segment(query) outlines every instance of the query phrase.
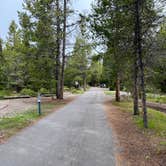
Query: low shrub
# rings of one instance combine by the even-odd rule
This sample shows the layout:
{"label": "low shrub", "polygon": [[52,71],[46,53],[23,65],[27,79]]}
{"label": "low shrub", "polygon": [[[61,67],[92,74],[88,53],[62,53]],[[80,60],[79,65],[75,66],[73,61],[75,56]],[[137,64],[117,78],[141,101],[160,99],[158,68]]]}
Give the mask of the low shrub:
{"label": "low shrub", "polygon": [[64,91],[70,91],[70,88],[66,86],[64,86]]}
{"label": "low shrub", "polygon": [[46,94],[50,92],[46,89],[46,88],[42,88],[38,91],[42,94]]}
{"label": "low shrub", "polygon": [[6,90],[0,90],[0,95],[1,97],[6,96],[11,96],[12,95],[12,91]]}
{"label": "low shrub", "polygon": [[25,88],[21,90],[20,94],[23,95],[36,96],[38,94],[36,92],[30,89],[27,89]]}

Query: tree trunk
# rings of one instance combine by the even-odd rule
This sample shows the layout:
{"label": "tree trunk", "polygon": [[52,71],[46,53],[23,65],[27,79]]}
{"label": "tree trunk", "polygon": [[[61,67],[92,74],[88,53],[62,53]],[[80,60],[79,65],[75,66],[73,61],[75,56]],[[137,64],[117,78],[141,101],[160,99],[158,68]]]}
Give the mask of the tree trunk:
{"label": "tree trunk", "polygon": [[60,84],[61,82],[60,91],[60,99],[63,99],[64,95],[63,97],[64,89],[64,76],[65,62],[66,57],[65,53],[66,49],[66,27],[67,13],[67,0],[64,0],[64,15],[63,30],[63,41],[62,56],[62,67],[61,76],[61,80]]}
{"label": "tree trunk", "polygon": [[116,87],[115,100],[118,102],[120,102],[120,80],[119,75],[117,75],[116,82]]}
{"label": "tree trunk", "polygon": [[133,74],[134,80],[134,86],[133,91],[134,89],[133,98],[133,103],[134,115],[139,115],[139,107],[138,92],[138,70],[139,72],[138,67],[138,62],[137,49],[136,44],[137,46],[136,41],[134,41],[135,51],[134,55],[136,55],[136,57],[134,59],[135,63],[134,64],[134,74],[133,72],[134,76]]}
{"label": "tree trunk", "polygon": [[140,10],[141,6],[141,2],[140,0],[136,0],[135,7],[135,16],[136,20],[135,25],[136,29],[135,30],[135,35],[137,43],[137,53],[136,57],[138,54],[138,59],[140,71],[141,87],[142,103],[143,117],[144,127],[146,128],[148,127],[147,116],[146,99],[145,85],[144,78],[144,70],[142,54],[142,42],[141,27]]}
{"label": "tree trunk", "polygon": [[83,88],[85,92],[86,90],[87,85],[86,80],[86,74],[84,74],[83,77]]}
{"label": "tree trunk", "polygon": [[142,99],[142,103],[143,117],[144,127],[147,128],[148,128],[147,114],[146,99],[145,83],[144,78],[144,68],[142,60],[142,56],[140,58],[140,63],[139,61],[140,65],[141,81],[141,88],[142,94],[141,92]]}
{"label": "tree trunk", "polygon": [[56,45],[57,43],[56,50],[56,95],[57,99],[60,99],[60,43],[61,45],[60,36],[61,31],[60,26],[60,13],[59,0],[56,0],[57,17],[57,38]]}
{"label": "tree trunk", "polygon": [[138,100],[138,69],[135,65],[134,72],[134,89],[133,100],[133,104],[134,106],[133,105],[134,109],[134,115],[139,115],[139,111]]}

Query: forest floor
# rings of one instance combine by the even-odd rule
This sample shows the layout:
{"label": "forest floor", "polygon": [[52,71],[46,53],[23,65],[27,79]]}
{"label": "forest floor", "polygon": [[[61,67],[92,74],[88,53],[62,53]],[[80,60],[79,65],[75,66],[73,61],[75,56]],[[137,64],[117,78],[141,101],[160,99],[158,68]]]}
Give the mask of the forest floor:
{"label": "forest floor", "polygon": [[148,133],[148,134],[142,129],[138,128],[138,126],[134,123],[133,116],[130,112],[126,112],[121,110],[120,107],[114,106],[110,98],[105,103],[105,108],[107,116],[112,128],[113,128],[114,134],[118,141],[117,142],[117,157],[118,165],[121,166],[164,166],[166,162],[166,151],[165,146],[160,145],[159,142],[164,141],[161,137],[156,136],[152,133]]}

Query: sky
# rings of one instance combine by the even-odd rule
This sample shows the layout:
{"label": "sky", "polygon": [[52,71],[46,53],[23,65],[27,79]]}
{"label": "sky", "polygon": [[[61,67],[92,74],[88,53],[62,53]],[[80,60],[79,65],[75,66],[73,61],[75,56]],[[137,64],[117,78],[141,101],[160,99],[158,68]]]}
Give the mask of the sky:
{"label": "sky", "polygon": [[[7,35],[9,26],[12,20],[15,20],[17,24],[18,22],[18,18],[17,11],[21,11],[22,9],[22,4],[23,0],[1,0],[0,11],[0,39],[1,37],[4,41]],[[85,11],[90,9],[90,4],[91,4],[93,0],[73,0],[73,6],[75,10],[84,11],[85,13]]]}

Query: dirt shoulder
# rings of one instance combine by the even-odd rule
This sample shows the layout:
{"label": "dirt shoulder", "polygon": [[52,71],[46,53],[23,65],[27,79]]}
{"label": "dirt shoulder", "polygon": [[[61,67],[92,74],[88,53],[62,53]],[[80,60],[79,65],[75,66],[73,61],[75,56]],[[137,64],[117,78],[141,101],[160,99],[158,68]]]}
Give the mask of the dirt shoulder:
{"label": "dirt shoulder", "polygon": [[117,140],[117,156],[116,154],[117,160],[117,165],[120,166],[164,166],[166,162],[166,155],[165,151],[158,151],[157,148],[159,140],[156,138],[147,135],[140,129],[135,125],[133,121],[133,117],[131,113],[121,111],[118,107],[112,105],[110,99],[109,101],[107,100],[104,104],[108,120],[111,125],[112,128],[115,136]]}

